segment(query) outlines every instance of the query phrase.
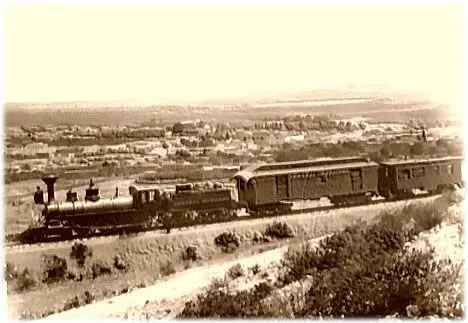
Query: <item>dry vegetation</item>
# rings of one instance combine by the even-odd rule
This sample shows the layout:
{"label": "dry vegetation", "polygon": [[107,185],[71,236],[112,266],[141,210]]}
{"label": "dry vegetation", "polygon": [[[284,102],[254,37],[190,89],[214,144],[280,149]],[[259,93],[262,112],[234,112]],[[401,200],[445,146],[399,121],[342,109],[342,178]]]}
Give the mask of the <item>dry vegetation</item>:
{"label": "dry vegetation", "polygon": [[[429,241],[432,236],[447,227],[447,222],[461,222],[461,216],[454,217],[449,205],[453,200],[452,196],[444,196],[430,204],[406,207],[402,211],[385,213],[372,224],[355,224],[336,234],[323,240],[317,248],[308,243],[290,249],[285,256],[275,281],[262,282],[249,289],[234,289],[228,280],[214,283],[206,292],[186,304],[179,317],[184,318],[264,318],[268,317],[283,318],[333,318],[396,317],[400,318],[427,317],[463,318],[462,271],[462,262],[459,255],[456,262],[439,256],[453,247],[445,242],[445,250],[437,252],[432,248],[417,248],[421,241]],[[241,276],[237,267],[233,267],[229,272],[231,279]],[[433,240],[432,246],[442,244],[446,235]],[[462,224],[453,225],[460,237]],[[463,242],[454,240],[460,254]],[[433,231],[428,235],[427,230]]]}

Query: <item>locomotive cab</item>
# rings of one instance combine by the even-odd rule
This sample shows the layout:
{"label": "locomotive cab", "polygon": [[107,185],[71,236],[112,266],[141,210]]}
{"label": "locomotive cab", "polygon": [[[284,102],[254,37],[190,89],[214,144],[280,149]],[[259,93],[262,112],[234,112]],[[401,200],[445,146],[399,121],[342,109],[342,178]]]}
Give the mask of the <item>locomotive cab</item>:
{"label": "locomotive cab", "polygon": [[141,187],[134,184],[130,186],[129,191],[130,195],[133,197],[134,203],[134,207],[138,209],[145,208],[150,208],[159,209],[163,207],[165,201],[170,199],[170,194],[161,189],[156,188],[152,187]]}

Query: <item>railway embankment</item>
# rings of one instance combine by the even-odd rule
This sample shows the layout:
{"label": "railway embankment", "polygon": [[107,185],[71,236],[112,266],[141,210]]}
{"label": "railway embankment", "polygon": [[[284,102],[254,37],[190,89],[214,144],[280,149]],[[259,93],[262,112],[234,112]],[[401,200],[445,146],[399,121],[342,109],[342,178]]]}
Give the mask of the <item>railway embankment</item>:
{"label": "railway embankment", "polygon": [[[100,301],[169,279],[191,268],[206,266],[210,267],[243,258],[269,250],[343,230],[346,226],[359,222],[363,223],[372,222],[377,215],[385,211],[397,211],[414,204],[434,203],[440,196],[414,201],[403,201],[314,213],[244,221],[201,226],[179,231],[175,230],[170,234],[151,233],[111,240],[99,239],[97,243],[89,244],[92,254],[87,256],[82,266],[71,255],[70,244],[47,249],[24,250],[6,255],[7,263],[21,275],[26,268],[33,283],[21,291],[15,288],[15,281],[10,279],[8,301],[10,318],[29,318],[45,316],[69,309]],[[274,222],[286,223],[293,231],[295,235],[286,237],[267,235],[268,228]],[[66,269],[62,269],[63,275],[56,280],[47,280],[44,276],[48,265],[63,261],[67,264]],[[215,244],[215,239],[224,233],[231,233],[235,238],[224,246]],[[445,207],[438,201],[434,205]],[[49,258],[49,263],[44,261]]]}
{"label": "railway embankment", "polygon": [[[289,245],[248,257],[211,266],[204,266],[179,273],[168,280],[134,292],[54,315],[50,318],[58,319],[89,318],[124,318],[136,319],[173,318],[178,316],[201,317],[192,314],[203,314],[203,316],[218,315],[226,316],[226,307],[220,303],[234,304],[233,299],[248,311],[254,305],[245,300],[252,299],[251,289],[258,291],[255,297],[262,293],[268,294],[258,304],[263,304],[278,317],[293,318],[300,308],[304,308],[310,288],[314,286],[314,276],[310,272],[302,275],[292,282],[284,282],[291,268],[303,265],[297,256],[308,256],[300,251],[317,249],[325,250],[338,240],[343,242],[338,254],[347,248],[346,253],[353,258],[352,246],[362,242],[362,232],[366,232],[368,226],[362,226],[359,231],[355,228],[335,235],[334,239],[329,238],[324,241],[323,237],[309,240],[305,250],[303,243],[290,241]],[[454,265],[459,265],[463,260],[463,241],[460,204],[456,204],[443,211],[431,204],[408,207],[394,210],[390,209],[386,219],[381,222],[380,228],[388,229],[389,221],[395,226],[401,225],[413,233],[421,232],[411,238],[410,242],[394,245],[402,248],[385,248],[383,255],[392,254],[397,257],[409,256],[422,252],[428,257],[415,259],[424,259],[431,265],[435,263],[434,268],[442,268],[442,271],[432,272],[428,276],[419,277],[423,287],[434,286],[431,293],[440,292],[444,301],[438,311],[450,317],[450,306],[457,308],[457,300],[460,296],[446,284],[441,288],[429,280],[440,274],[448,277],[457,271],[447,266],[440,267],[441,261],[446,263],[449,258]],[[424,309],[423,305],[411,304],[401,316],[417,316]],[[458,275],[454,283],[455,291],[460,292],[462,284]],[[194,309],[205,307],[205,313],[196,313]],[[377,241],[367,241],[375,248]],[[359,303],[359,295],[353,299]],[[239,315],[246,314],[239,310]],[[349,239],[341,239],[345,236]],[[404,236],[402,231],[400,237]]]}

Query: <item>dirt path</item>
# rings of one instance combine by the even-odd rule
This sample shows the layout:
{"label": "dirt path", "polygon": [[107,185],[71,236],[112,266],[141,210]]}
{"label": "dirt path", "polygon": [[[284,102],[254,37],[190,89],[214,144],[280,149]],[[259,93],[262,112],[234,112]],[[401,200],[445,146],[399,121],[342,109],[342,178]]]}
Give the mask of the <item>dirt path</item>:
{"label": "dirt path", "polygon": [[[160,282],[150,287],[139,289],[130,293],[117,296],[110,299],[60,313],[50,316],[46,319],[101,319],[106,318],[124,313],[130,308],[144,306],[146,302],[169,301],[183,298],[188,295],[194,295],[200,292],[203,288],[208,286],[214,278],[222,278],[227,270],[232,266],[239,263],[246,269],[256,264],[262,267],[281,260],[284,253],[288,246],[269,251],[253,256],[220,264],[205,266],[187,270],[176,275],[166,281]],[[323,237],[310,240],[317,244]]]}

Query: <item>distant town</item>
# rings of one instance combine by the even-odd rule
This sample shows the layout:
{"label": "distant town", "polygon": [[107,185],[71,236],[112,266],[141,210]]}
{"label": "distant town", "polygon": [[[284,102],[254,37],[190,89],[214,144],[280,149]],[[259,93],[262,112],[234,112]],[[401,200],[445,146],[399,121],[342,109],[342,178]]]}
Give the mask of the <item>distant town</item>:
{"label": "distant town", "polygon": [[[437,148],[448,149],[448,143],[440,140],[450,140],[461,145],[461,141],[454,132],[455,124],[449,121],[439,122],[426,128],[414,122],[400,123],[373,123],[363,118],[353,118],[347,119],[325,115],[295,115],[276,120],[263,120],[247,126],[233,126],[228,123],[208,122],[201,120],[190,120],[173,123],[169,123],[154,119],[139,125],[113,126],[90,126],[66,125],[6,127],[6,182],[28,179],[39,178],[43,172],[58,172],[63,176],[84,177],[134,174],[146,171],[156,172],[162,168],[193,165],[202,166],[204,170],[221,169],[238,169],[243,163],[281,161],[314,157],[313,154],[306,154],[311,148],[320,146],[321,150],[317,154],[323,157],[345,154],[356,154],[372,151],[385,155],[385,143],[390,149],[395,149],[395,144],[406,145],[407,151],[417,142],[434,143],[432,153],[437,155]],[[424,154],[414,147],[409,153],[413,155]],[[400,154],[406,155],[405,150],[399,147]],[[399,155],[391,151],[386,155]],[[452,142],[449,149],[454,150]]]}

